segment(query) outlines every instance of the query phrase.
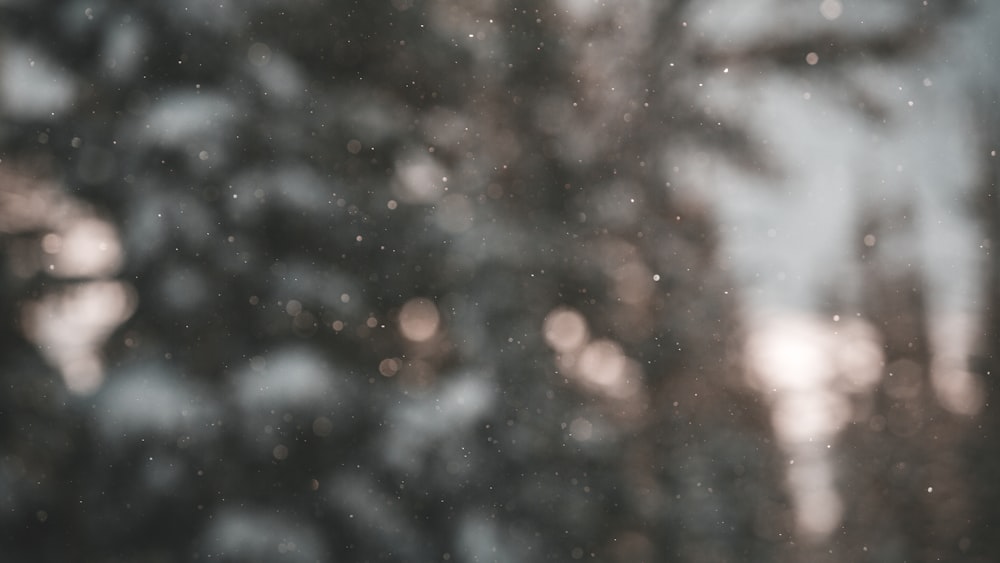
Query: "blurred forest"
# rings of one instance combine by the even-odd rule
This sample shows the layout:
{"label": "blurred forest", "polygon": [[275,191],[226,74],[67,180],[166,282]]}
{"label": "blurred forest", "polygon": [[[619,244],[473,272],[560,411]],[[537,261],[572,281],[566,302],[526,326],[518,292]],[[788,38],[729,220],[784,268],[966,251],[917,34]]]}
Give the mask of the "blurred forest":
{"label": "blurred forest", "polygon": [[764,2],[754,9],[736,1],[461,0],[170,2],[0,0],[0,558],[4,561],[666,561],[685,562],[1000,561],[1000,455],[994,381],[999,271],[989,243],[1000,239],[996,187],[1000,123],[995,9],[981,2]]}

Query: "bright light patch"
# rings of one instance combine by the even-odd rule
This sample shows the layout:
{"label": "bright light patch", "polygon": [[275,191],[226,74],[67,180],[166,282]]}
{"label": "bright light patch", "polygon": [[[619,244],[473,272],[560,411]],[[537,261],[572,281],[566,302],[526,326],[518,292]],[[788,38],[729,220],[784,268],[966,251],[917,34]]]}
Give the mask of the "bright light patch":
{"label": "bright light patch", "polygon": [[543,325],[543,332],[545,340],[549,346],[559,353],[566,353],[581,348],[586,342],[589,337],[586,321],[581,313],[574,309],[566,307],[559,307],[551,311],[545,318]]}
{"label": "bright light patch", "polygon": [[[833,482],[828,450],[820,446],[842,429],[852,417],[851,394],[870,392],[880,379],[884,360],[875,329],[862,321],[835,319],[832,323],[818,317],[780,316],[759,321],[746,342],[746,355],[751,381],[771,402],[773,426],[781,447],[795,463],[790,463],[788,486],[794,504],[797,530],[808,542],[822,542],[839,526],[843,515],[843,503]],[[909,396],[916,384],[909,365],[896,365],[901,374],[898,393]],[[890,412],[889,429],[910,428],[911,418]]]}
{"label": "bright light patch", "polygon": [[580,376],[587,382],[596,386],[609,388],[617,385],[622,381],[625,371],[626,359],[619,344],[610,340],[600,339],[589,343],[580,354],[578,366]]}
{"label": "bright light patch", "polygon": [[91,207],[70,196],[53,185],[0,171],[0,231],[17,235],[24,232],[46,232],[38,244],[11,244],[10,266],[19,276],[27,278],[41,271],[45,276],[87,280],[62,284],[39,298],[26,301],[20,310],[25,337],[37,344],[43,357],[61,372],[67,387],[73,393],[86,394],[96,391],[104,379],[104,367],[100,352],[109,335],[134,312],[138,297],[131,285],[108,278],[118,273],[123,259],[122,245],[113,224],[98,217]]}
{"label": "bright light patch", "polygon": [[985,394],[984,383],[979,375],[959,367],[944,365],[934,365],[931,371],[931,382],[939,403],[946,409],[956,414],[969,415],[975,415],[982,409],[985,403]]}
{"label": "bright light patch", "polygon": [[440,314],[435,304],[430,300],[423,298],[415,298],[407,302],[400,311],[399,318],[399,329],[402,335],[409,340],[417,342],[423,342],[429,340],[437,333],[440,323]]}
{"label": "bright light patch", "polygon": [[113,226],[108,222],[94,218],[83,218],[69,223],[61,234],[51,238],[47,235],[42,241],[43,250],[53,256],[50,274],[58,277],[69,278],[110,276],[116,273],[120,268],[123,255],[120,242]]}
{"label": "bright light patch", "polygon": [[799,532],[809,539],[815,541],[821,541],[835,531],[840,524],[843,513],[843,501],[831,484],[824,483],[819,486],[815,483],[803,482],[799,487],[804,490],[797,502],[798,526]]}
{"label": "bright light patch", "polygon": [[[871,389],[881,380],[884,356],[878,334],[869,324],[859,321],[846,321],[840,325],[838,332],[842,343],[835,351],[835,360],[839,371],[842,375],[841,381],[847,386],[850,392],[865,392]],[[839,322],[839,317],[834,317],[835,322]]]}
{"label": "bright light patch", "polygon": [[557,307],[546,315],[542,330],[545,341],[556,354],[556,362],[560,371],[570,376],[579,384],[591,391],[610,399],[624,400],[632,399],[642,392],[643,369],[640,364],[626,355],[619,344],[609,339],[599,339],[591,340],[586,320],[580,312],[570,307]]}
{"label": "bright light patch", "polygon": [[608,339],[600,339],[590,342],[580,353],[575,373],[585,385],[599,391],[606,396],[617,399],[626,399],[635,395],[641,390],[642,369],[638,363],[624,354],[620,345]]}
{"label": "bright light patch", "polygon": [[22,321],[26,336],[40,347],[41,354],[61,372],[69,391],[86,395],[96,390],[104,380],[103,364],[99,352],[110,333],[133,314],[136,304],[135,291],[125,283],[116,281],[93,281],[75,285],[63,291],[48,294],[39,300],[27,303],[22,310]]}
{"label": "bright light patch", "polygon": [[747,356],[753,373],[759,379],[758,384],[764,389],[809,389],[832,378],[834,371],[829,356],[830,347],[828,330],[818,324],[802,319],[788,318],[763,326],[750,335],[747,342]]}
{"label": "bright light patch", "polygon": [[840,0],[823,0],[819,6],[819,10],[822,16],[829,21],[833,21],[839,18],[843,12],[843,6]]}
{"label": "bright light patch", "polygon": [[804,443],[810,440],[823,439],[834,434],[842,428],[850,417],[850,405],[842,395],[823,389],[816,389],[811,391],[795,393],[793,396],[778,400],[772,407],[772,420],[777,436],[785,443]]}
{"label": "bright light patch", "polygon": [[431,157],[422,156],[415,160],[398,165],[394,185],[394,190],[399,199],[407,203],[424,204],[429,204],[437,202],[444,192],[444,183],[442,179],[447,176],[447,171]]}
{"label": "bright light patch", "polygon": [[967,369],[967,358],[972,354],[977,336],[981,331],[979,320],[972,316],[960,314],[934,316],[930,326],[934,355],[930,371],[931,385],[941,406],[953,413],[963,415],[975,415],[984,407],[986,398],[985,384],[981,376]]}

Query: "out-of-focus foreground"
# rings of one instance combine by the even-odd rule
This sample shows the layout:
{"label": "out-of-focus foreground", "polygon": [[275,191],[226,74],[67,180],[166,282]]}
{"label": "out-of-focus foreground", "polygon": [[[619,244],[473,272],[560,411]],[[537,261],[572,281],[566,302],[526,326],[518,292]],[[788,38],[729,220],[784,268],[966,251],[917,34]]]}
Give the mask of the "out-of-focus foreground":
{"label": "out-of-focus foreground", "polygon": [[318,1],[38,2],[3,0],[0,5],[0,551],[4,561],[666,561],[689,562],[996,561],[1000,556],[995,344],[1000,325],[997,268],[990,241],[1000,239],[996,186],[1000,145],[999,9],[985,2],[739,2],[402,0],[328,3]]}

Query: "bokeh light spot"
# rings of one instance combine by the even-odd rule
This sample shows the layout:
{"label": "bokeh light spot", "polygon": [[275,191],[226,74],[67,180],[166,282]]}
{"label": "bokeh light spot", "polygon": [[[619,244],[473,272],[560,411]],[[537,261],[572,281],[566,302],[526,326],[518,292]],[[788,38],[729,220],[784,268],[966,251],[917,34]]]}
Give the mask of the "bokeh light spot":
{"label": "bokeh light spot", "polygon": [[320,416],[315,419],[312,424],[312,429],[314,434],[319,437],[325,437],[331,434],[333,427],[332,421],[327,416]]}
{"label": "bokeh light spot", "polygon": [[544,338],[551,348],[560,353],[565,353],[582,347],[588,339],[588,331],[586,321],[581,313],[572,308],[560,307],[551,311],[545,318],[543,325]]}
{"label": "bokeh light spot", "polygon": [[386,377],[393,377],[401,369],[402,365],[401,361],[396,358],[386,358],[381,361],[379,365],[379,370],[380,374]]}
{"label": "bokeh light spot", "polygon": [[440,323],[440,315],[436,306],[432,301],[424,298],[415,298],[405,303],[399,314],[399,329],[402,335],[409,340],[417,342],[423,342],[429,340],[437,333]]}

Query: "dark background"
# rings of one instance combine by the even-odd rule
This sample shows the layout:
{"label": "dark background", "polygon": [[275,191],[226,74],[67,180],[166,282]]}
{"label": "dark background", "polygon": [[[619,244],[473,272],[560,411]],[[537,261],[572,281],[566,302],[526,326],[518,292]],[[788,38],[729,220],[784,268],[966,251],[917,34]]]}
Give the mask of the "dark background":
{"label": "dark background", "polygon": [[[704,70],[734,59],[799,73],[807,51],[846,66],[856,59],[911,63],[940,46],[935,30],[979,9],[973,1],[926,7],[898,2],[897,25],[866,35],[779,36],[719,55],[686,30],[696,7],[681,1],[602,7],[586,2],[320,2],[0,2],[0,48],[7,81],[24,79],[15,69],[49,69],[6,95],[0,123],[0,546],[2,561],[825,561],[994,561],[1000,558],[994,378],[996,262],[980,273],[987,288],[980,348],[970,364],[985,383],[986,405],[975,417],[950,414],[923,390],[919,432],[895,433],[855,420],[837,437],[833,468],[845,508],[841,527],[818,543],[799,538],[785,478],[786,456],[774,437],[767,403],[743,381],[742,338],[753,328],[741,314],[741,288],[719,261],[719,230],[711,209],[671,195],[671,147],[702,147],[766,170],[768,160],[742,126],[718,122],[688,88]],[[886,361],[930,362],[921,280],[874,265],[859,308],[882,334]],[[639,390],[622,398],[570,375],[545,340],[545,318],[562,306],[583,314],[590,333],[630,359]],[[97,279],[112,283],[125,312],[94,340],[105,375],[93,389],[75,392],[51,349],[93,328],[69,299]],[[79,275],[46,272],[42,242],[82,216],[113,224],[122,248],[120,266]],[[429,341],[414,342],[400,333],[402,308],[415,297],[434,303],[442,325]],[[33,336],[28,310],[48,295],[77,326],[62,340]],[[995,161],[985,160],[974,206],[985,233],[996,230]],[[996,108],[977,117],[985,155],[996,134]],[[893,407],[879,385],[873,415]],[[47,194],[31,212],[28,194]],[[927,482],[943,494],[928,498]]]}

